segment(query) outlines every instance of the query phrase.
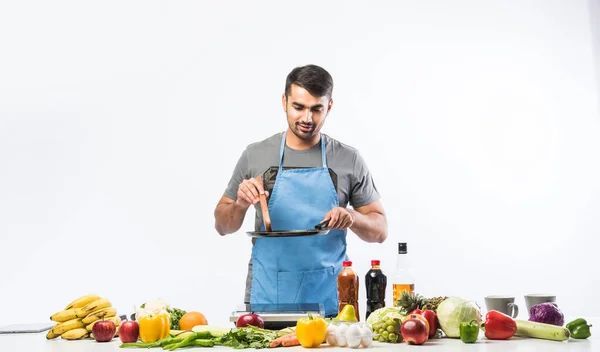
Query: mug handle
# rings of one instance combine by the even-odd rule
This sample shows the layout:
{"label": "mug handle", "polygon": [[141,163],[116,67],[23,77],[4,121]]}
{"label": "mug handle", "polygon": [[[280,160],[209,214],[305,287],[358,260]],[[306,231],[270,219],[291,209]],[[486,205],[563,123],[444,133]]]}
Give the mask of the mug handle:
{"label": "mug handle", "polygon": [[518,316],[519,308],[518,310],[518,305],[513,303],[509,303],[508,306],[510,310],[511,308],[511,314],[512,318],[516,318]]}

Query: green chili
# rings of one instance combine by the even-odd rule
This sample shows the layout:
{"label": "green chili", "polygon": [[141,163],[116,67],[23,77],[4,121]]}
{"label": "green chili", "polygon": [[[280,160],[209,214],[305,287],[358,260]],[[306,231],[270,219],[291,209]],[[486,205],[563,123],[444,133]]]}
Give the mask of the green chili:
{"label": "green chili", "polygon": [[173,346],[177,345],[177,343],[172,343],[164,345],[163,344],[163,349],[166,350],[170,350]]}
{"label": "green chili", "polygon": [[147,342],[149,343],[141,342],[124,343],[118,346],[122,348],[125,347],[150,348],[164,346],[168,344],[173,344],[181,342],[184,339],[182,338],[166,337],[166,338],[153,342]]}
{"label": "green chili", "polygon": [[214,341],[210,339],[197,339],[192,341],[192,345],[194,346],[207,347],[213,347],[214,345]]}
{"label": "green chili", "polygon": [[213,337],[213,336],[210,331],[200,331],[198,332],[194,332],[195,339],[212,339]]}
{"label": "green chili", "polygon": [[186,347],[187,346],[191,345],[191,341],[197,339],[197,334],[200,334],[200,332],[196,333],[195,333],[186,337],[180,342],[170,347],[169,350],[172,351],[178,348]]}

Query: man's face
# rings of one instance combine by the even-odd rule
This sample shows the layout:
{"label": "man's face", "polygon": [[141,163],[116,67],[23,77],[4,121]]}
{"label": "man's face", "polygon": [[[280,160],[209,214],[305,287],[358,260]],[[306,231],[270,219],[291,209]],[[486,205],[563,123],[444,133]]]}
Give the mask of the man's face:
{"label": "man's face", "polygon": [[290,130],[299,138],[303,140],[310,140],[316,136],[322,127],[331,108],[333,101],[326,96],[322,97],[314,97],[305,89],[293,83],[290,94],[287,98],[284,92],[283,97],[283,107],[286,114]]}

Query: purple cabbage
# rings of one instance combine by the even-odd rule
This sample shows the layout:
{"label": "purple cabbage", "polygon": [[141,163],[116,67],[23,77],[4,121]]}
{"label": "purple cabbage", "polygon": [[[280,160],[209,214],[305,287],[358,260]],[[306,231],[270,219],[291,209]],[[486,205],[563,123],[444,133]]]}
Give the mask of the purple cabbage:
{"label": "purple cabbage", "polygon": [[530,316],[529,321],[542,323],[555,325],[559,326],[563,326],[564,322],[564,316],[560,309],[552,303],[548,302],[532,306],[530,309]]}

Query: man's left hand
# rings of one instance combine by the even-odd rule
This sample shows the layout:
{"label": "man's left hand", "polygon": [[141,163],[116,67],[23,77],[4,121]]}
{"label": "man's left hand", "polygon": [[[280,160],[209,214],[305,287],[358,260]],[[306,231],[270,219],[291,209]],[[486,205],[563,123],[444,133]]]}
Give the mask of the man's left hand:
{"label": "man's left hand", "polygon": [[340,207],[335,207],[328,212],[324,217],[323,221],[329,220],[327,227],[329,229],[339,229],[344,230],[352,226],[354,222],[354,218],[348,209]]}

